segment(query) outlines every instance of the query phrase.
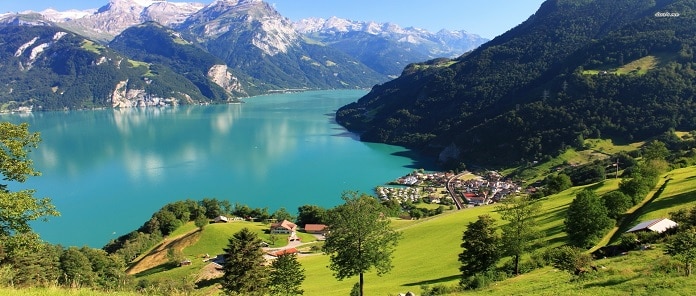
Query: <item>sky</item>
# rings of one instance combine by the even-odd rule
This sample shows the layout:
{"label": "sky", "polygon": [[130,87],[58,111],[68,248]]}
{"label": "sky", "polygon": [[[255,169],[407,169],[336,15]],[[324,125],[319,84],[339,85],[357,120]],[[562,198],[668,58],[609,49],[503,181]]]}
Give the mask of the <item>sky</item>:
{"label": "sky", "polygon": [[[309,17],[318,17],[327,18],[334,16],[359,21],[391,22],[403,27],[416,27],[435,32],[441,29],[456,30],[462,30],[479,35],[486,38],[492,38],[505,32],[525,20],[539,8],[543,0],[382,0],[264,0],[272,5],[284,16],[294,21]],[[53,8],[60,11],[72,9],[82,9],[98,8],[108,3],[108,0],[0,0],[0,13],[30,10],[39,11],[49,8]],[[208,4],[213,0],[198,0],[197,2]]]}

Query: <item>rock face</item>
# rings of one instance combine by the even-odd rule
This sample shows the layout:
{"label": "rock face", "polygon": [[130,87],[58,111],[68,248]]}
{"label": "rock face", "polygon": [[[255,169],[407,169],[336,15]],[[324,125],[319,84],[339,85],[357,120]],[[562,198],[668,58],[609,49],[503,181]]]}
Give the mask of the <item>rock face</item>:
{"label": "rock face", "polygon": [[290,48],[297,45],[300,38],[299,32],[295,31],[291,22],[280,14],[268,4],[260,0],[218,0],[192,15],[180,28],[190,32],[197,36],[201,42],[222,38],[222,35],[233,34],[251,33],[250,43],[263,51],[266,55],[272,56],[282,53],[287,53]]}
{"label": "rock face", "polygon": [[236,76],[233,75],[228,69],[227,65],[215,65],[207,72],[207,77],[211,79],[215,83],[226,91],[231,94],[235,93],[239,93],[246,94],[246,92]]}
{"label": "rock face", "polygon": [[[127,28],[148,21],[156,21],[164,25],[172,26],[181,23],[192,14],[205,6],[200,3],[180,3],[164,1],[122,0],[111,0],[108,4],[98,9],[95,13],[86,15],[73,12],[76,17],[68,17],[61,25],[74,30],[88,37],[100,40],[109,40],[120,33]],[[54,19],[62,16],[65,20],[65,16],[53,13]]]}
{"label": "rock face", "polygon": [[[147,107],[145,106],[157,106],[178,105],[179,103],[176,98],[162,98],[153,96],[144,89],[140,88],[129,88],[128,80],[117,82],[114,90],[111,95],[111,107],[116,108]],[[190,99],[186,102],[189,103]]]}

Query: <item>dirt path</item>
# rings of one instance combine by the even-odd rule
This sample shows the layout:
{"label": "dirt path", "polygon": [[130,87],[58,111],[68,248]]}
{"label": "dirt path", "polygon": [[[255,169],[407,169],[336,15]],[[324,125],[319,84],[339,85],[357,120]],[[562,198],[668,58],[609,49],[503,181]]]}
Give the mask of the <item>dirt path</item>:
{"label": "dirt path", "polygon": [[132,264],[126,271],[126,274],[133,275],[166,263],[169,261],[168,254],[169,249],[173,249],[180,252],[186,247],[196,242],[200,234],[200,230],[196,229],[172,238],[167,238],[161,243],[150,251],[147,255],[143,256]]}

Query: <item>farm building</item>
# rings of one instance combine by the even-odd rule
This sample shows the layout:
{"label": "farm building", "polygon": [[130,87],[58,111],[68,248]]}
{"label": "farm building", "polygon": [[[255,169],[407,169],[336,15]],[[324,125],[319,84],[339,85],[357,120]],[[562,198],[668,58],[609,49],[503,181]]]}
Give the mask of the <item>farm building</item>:
{"label": "farm building", "polygon": [[677,226],[677,223],[669,219],[665,218],[659,218],[661,219],[656,219],[643,222],[633,227],[625,232],[633,232],[648,231],[652,232],[661,233],[669,229]]}

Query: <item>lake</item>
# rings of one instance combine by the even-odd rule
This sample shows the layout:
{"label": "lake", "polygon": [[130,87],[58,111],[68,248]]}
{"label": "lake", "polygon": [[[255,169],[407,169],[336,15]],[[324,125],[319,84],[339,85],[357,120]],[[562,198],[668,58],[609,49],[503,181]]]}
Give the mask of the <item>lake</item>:
{"label": "lake", "polygon": [[419,168],[431,169],[432,165],[401,147],[359,142],[358,137],[335,123],[334,114],[339,107],[356,100],[367,92],[363,90],[340,90],[271,95],[249,98],[242,104],[54,112],[2,115],[0,120],[29,123],[30,129],[41,133],[42,141],[31,157],[42,176],[30,178],[25,184],[11,184],[10,189],[32,188],[37,190],[36,197],[51,197],[62,216],[51,218],[49,222],[37,222],[32,225],[44,240],[66,246],[82,246],[101,247],[109,241],[138,228],[166,203],[186,199],[218,198],[255,207],[268,207],[270,213],[283,206],[293,214],[300,205],[314,204],[329,208],[341,203],[340,194],[347,189],[373,194],[374,188]]}

